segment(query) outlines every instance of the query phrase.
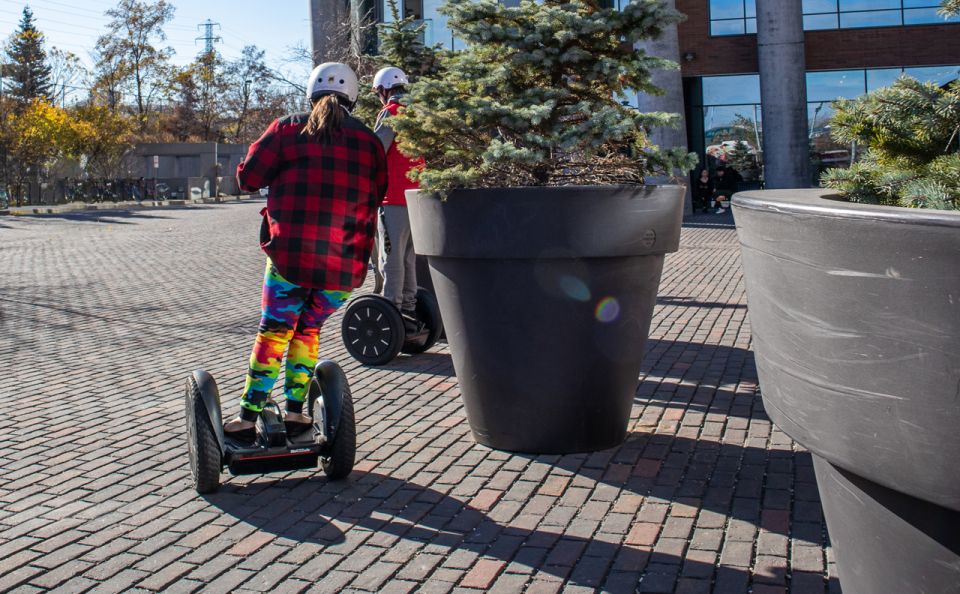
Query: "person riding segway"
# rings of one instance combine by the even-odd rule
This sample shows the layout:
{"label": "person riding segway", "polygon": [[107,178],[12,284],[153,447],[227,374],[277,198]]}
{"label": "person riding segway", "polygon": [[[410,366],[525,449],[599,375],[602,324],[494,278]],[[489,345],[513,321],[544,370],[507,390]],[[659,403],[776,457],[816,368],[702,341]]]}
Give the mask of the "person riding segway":
{"label": "person riding segway", "polygon": [[[252,192],[270,186],[266,207],[261,212],[260,248],[268,255],[262,293],[262,316],[250,360],[238,416],[214,430],[228,450],[251,452],[285,448],[297,454],[303,445],[297,438],[305,433],[314,441],[330,439],[314,421],[311,409],[305,410],[312,383],[329,379],[316,377],[320,329],[324,321],[338,309],[364,280],[373,243],[376,215],[387,187],[386,155],[377,136],[349,113],[358,96],[358,78],[347,65],[327,62],[313,69],[306,89],[313,110],[275,120],[251,147],[237,174],[241,189]],[[286,412],[282,416],[270,397],[284,354],[286,358],[284,389]],[[211,402],[214,389],[193,388],[193,392]],[[209,386],[206,376],[194,374],[192,386]],[[338,366],[328,361],[326,376],[337,376]],[[340,390],[350,399],[345,377]]]}
{"label": "person riding segway", "polygon": [[382,142],[387,158],[389,182],[380,212],[378,245],[379,249],[379,265],[383,281],[382,297],[370,295],[356,299],[348,307],[343,324],[344,341],[348,352],[361,362],[376,365],[388,362],[400,352],[422,353],[434,344],[442,332],[439,308],[433,295],[417,283],[416,261],[404,191],[418,188],[419,184],[406,176],[412,170],[423,166],[422,159],[410,159],[399,150],[396,135],[387,121],[403,107],[402,101],[409,79],[401,69],[393,66],[380,69],[374,77],[372,88],[384,107],[377,117],[375,132]]}

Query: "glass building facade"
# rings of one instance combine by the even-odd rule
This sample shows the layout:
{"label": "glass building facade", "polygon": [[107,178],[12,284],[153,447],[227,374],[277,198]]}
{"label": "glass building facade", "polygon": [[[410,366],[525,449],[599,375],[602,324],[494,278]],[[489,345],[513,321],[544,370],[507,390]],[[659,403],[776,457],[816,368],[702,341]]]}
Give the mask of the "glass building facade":
{"label": "glass building facade", "polygon": [[[937,13],[940,4],[939,0],[802,0],[804,29],[808,31],[851,28],[880,27],[944,23],[945,19]],[[709,0],[710,28],[711,35],[717,36],[751,34],[756,32],[756,0]],[[960,17],[953,17],[946,22],[960,22]]]}
{"label": "glass building facade", "polygon": [[[684,78],[685,112],[690,148],[701,155],[701,164],[713,168],[721,162],[738,165],[746,181],[759,181],[762,175],[762,126],[759,75],[747,73],[710,76],[688,76]],[[959,66],[825,70],[811,71],[806,74],[808,123],[814,174],[827,167],[847,165],[855,155],[850,147],[839,146],[830,139],[830,124],[833,113],[832,102],[839,98],[854,98],[891,83],[903,74],[940,84],[956,79],[960,73]],[[802,0],[804,30],[820,30],[869,27],[883,27],[960,22],[960,18],[945,19],[937,13],[940,0]],[[710,36],[743,35],[756,32],[756,0],[705,0],[707,4]],[[401,13],[425,22],[424,42],[455,50],[463,48],[464,42],[453,35],[439,9],[445,0],[397,0]],[[388,22],[392,19],[386,0],[377,0],[381,19]],[[639,106],[639,98],[635,92],[620,98],[624,105]],[[603,0],[606,7],[622,8],[630,0]],[[517,6],[520,0],[499,0],[502,4]]]}
{"label": "glass building facade", "polygon": [[[721,162],[728,163],[735,158],[734,149],[757,157],[758,163],[762,154],[762,127],[759,74],[754,74],[707,76],[686,80],[687,120],[690,131],[691,149],[701,154],[701,163],[713,168]],[[842,98],[852,99],[879,88],[892,84],[899,76],[907,75],[922,81],[943,85],[960,77],[960,65],[947,66],[815,71],[806,73],[808,123],[812,158],[817,172],[827,167],[844,166],[855,156],[849,146],[838,145],[830,137],[830,122],[833,114],[832,101]],[[746,179],[759,174],[759,166],[743,175]],[[740,165],[744,165],[743,155],[740,155]]]}
{"label": "glass building facade", "polygon": [[[426,23],[424,34],[424,44],[429,45],[439,44],[446,49],[456,50],[463,48],[463,41],[454,36],[447,26],[447,18],[439,12],[439,8],[446,0],[397,0],[398,7],[403,17],[411,16]],[[380,19],[384,22],[390,22],[393,18],[387,0],[379,0]],[[619,9],[631,0],[601,0],[601,5]],[[509,6],[518,6],[521,0],[499,0],[500,3]]]}

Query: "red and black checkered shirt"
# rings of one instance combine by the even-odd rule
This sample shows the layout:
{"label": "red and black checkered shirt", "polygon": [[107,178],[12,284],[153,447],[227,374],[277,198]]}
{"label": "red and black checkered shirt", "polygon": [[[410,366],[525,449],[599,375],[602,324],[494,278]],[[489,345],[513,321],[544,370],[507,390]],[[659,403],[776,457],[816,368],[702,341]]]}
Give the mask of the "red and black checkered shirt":
{"label": "red and black checkered shirt", "polygon": [[261,246],[286,280],[304,287],[327,290],[351,290],[361,285],[365,276],[374,238],[377,213],[387,188],[387,171],[385,154],[380,140],[357,119],[345,115],[342,128],[329,143],[322,143],[301,133],[310,114],[302,113],[274,121],[257,141],[251,145],[245,160],[238,168],[238,181],[244,191],[254,191],[270,186],[261,234]]}

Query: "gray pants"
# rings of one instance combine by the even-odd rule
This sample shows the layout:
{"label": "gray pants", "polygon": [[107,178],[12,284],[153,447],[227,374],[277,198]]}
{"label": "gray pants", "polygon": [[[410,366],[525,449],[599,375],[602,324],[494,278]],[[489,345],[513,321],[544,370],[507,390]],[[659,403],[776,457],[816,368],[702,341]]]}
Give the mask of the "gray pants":
{"label": "gray pants", "polygon": [[[416,275],[416,256],[414,249],[406,206],[386,205],[383,209],[383,214],[379,228],[379,235],[381,250],[381,268],[384,279],[383,296],[401,309],[409,311],[415,309],[417,284]],[[389,239],[390,250],[382,249],[386,244],[384,233]]]}

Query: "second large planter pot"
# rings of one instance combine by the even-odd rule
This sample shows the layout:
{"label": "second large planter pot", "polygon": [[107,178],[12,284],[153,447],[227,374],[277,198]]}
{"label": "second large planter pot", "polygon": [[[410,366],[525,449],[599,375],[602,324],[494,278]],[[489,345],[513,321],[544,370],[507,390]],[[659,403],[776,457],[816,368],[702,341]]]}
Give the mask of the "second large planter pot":
{"label": "second large planter pot", "polygon": [[960,213],[857,204],[835,200],[824,190],[776,190],[737,194],[733,200],[763,401],[770,418],[784,431],[813,453],[818,485],[843,590],[848,594],[960,592],[960,263]]}
{"label": "second large planter pot", "polygon": [[427,256],[471,429],[477,442],[499,449],[535,453],[565,453],[597,450],[615,446],[625,438],[665,254],[678,249],[684,190],[680,187],[620,186],[610,187],[513,188],[454,191],[445,202],[433,195],[412,191],[406,193],[416,252]]}

